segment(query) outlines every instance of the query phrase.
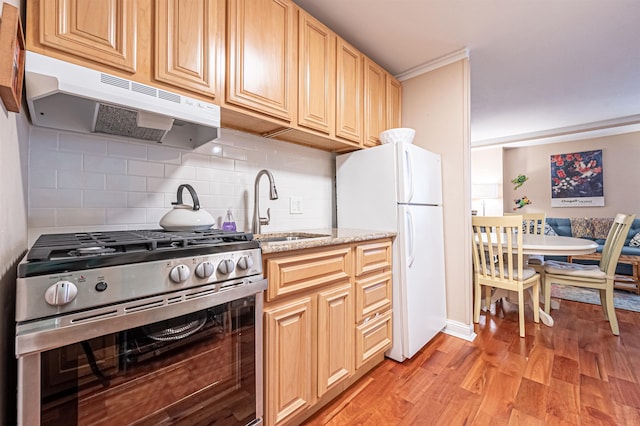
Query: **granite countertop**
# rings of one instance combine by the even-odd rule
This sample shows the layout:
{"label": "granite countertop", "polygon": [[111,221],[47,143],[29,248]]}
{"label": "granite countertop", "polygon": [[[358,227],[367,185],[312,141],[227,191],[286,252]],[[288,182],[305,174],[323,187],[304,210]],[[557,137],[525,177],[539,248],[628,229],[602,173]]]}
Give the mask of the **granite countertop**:
{"label": "granite countertop", "polygon": [[[379,231],[359,229],[339,228],[320,228],[318,229],[287,231],[259,234],[254,234],[254,239],[259,240],[261,243],[262,253],[273,253],[327,246],[357,242],[384,238],[395,237],[398,233],[390,231]],[[311,238],[305,238],[293,240],[285,240],[285,238],[291,236],[307,236]],[[261,241],[265,238],[284,238],[280,241]]]}

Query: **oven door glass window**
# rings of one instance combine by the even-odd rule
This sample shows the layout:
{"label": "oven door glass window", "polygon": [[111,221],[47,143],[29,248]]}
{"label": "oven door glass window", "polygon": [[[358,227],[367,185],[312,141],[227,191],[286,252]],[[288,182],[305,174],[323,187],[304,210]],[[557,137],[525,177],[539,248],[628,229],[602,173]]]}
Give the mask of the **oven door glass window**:
{"label": "oven door glass window", "polygon": [[245,425],[256,418],[255,348],[255,297],[249,297],[171,319],[73,344],[42,353],[41,362],[41,422],[48,425],[69,425],[182,424],[214,424]]}

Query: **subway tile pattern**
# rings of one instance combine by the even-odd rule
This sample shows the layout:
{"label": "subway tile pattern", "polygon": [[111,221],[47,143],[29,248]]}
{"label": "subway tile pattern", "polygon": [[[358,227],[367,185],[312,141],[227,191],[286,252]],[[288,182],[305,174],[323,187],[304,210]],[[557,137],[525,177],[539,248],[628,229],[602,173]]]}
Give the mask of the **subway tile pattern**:
{"label": "subway tile pattern", "polygon": [[[202,207],[216,218],[216,227],[221,227],[227,209],[232,208],[239,230],[249,230],[252,219],[255,175],[264,167],[274,174],[279,200],[268,200],[268,179],[262,178],[260,184],[260,203],[262,217],[270,208],[271,224],[263,227],[263,233],[301,229],[330,228],[334,226],[334,197],[335,155],[328,152],[268,139],[228,129],[221,129],[220,139],[190,151],[148,143],[118,139],[96,135],[86,135],[30,126],[28,185],[29,189],[28,210],[29,245],[41,234],[86,231],[140,229],[156,229],[161,217],[170,210],[180,184],[190,184],[195,188]],[[292,195],[303,200],[303,214],[289,214],[289,199]],[[186,191],[184,202],[192,203]]]}

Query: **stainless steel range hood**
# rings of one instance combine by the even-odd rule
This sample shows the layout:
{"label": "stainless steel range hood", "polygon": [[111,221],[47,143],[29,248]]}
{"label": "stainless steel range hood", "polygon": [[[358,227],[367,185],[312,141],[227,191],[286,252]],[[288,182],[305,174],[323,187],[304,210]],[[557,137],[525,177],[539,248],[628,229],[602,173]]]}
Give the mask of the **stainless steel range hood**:
{"label": "stainless steel range hood", "polygon": [[170,92],[39,54],[27,50],[25,62],[25,81],[27,101],[33,125],[84,133],[95,133],[162,144],[181,148],[192,149],[217,138],[220,125],[220,109],[217,105]]}

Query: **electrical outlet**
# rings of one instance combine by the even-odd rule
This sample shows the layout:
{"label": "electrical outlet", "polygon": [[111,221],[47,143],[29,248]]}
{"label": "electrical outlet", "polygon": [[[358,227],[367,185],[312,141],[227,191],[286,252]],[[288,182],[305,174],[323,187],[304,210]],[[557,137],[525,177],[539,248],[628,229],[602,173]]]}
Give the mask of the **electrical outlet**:
{"label": "electrical outlet", "polygon": [[290,214],[302,214],[303,212],[303,202],[301,197],[294,196],[290,196]]}

